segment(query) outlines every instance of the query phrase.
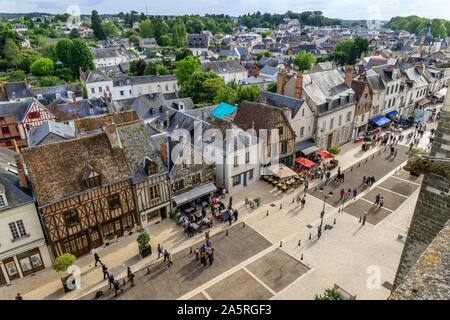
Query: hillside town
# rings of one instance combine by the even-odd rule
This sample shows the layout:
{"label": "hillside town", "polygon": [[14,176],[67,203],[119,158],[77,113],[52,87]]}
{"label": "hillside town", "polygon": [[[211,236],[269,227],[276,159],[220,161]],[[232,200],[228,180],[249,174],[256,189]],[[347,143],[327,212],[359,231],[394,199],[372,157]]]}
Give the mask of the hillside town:
{"label": "hillside town", "polygon": [[[104,16],[94,10],[90,15],[82,15],[76,27],[70,14],[29,14],[13,17],[0,14],[0,41],[0,299],[171,299],[218,300],[318,299],[331,292],[343,299],[449,299],[449,285],[421,279],[424,288],[411,288],[411,281],[426,267],[425,254],[448,254],[449,226],[449,138],[450,94],[447,89],[450,76],[450,21],[417,17],[415,30],[397,29],[395,20],[376,26],[327,18],[320,11],[261,15],[152,16],[134,11]],[[374,266],[382,271],[377,289],[366,287],[367,270]],[[448,258],[429,272],[438,277],[448,274]],[[81,286],[76,285],[74,269],[81,277]]]}

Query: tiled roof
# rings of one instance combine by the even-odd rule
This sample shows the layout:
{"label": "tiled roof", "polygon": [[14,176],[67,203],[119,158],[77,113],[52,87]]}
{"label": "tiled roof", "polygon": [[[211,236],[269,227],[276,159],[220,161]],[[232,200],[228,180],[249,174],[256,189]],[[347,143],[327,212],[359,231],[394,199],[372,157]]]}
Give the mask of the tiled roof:
{"label": "tiled roof", "polygon": [[77,131],[82,132],[87,132],[92,131],[103,128],[106,124],[106,117],[108,117],[114,124],[118,125],[126,123],[133,122],[139,119],[135,111],[133,110],[128,110],[122,112],[102,115],[80,119],[75,120],[75,126]]}
{"label": "tiled roof", "polygon": [[75,128],[69,125],[62,122],[47,121],[43,124],[39,126],[32,129],[31,133],[28,138],[29,140],[28,146],[35,146],[41,143],[42,140],[46,138],[49,134],[53,134],[60,137],[60,141],[75,138]]}
{"label": "tiled roof", "polygon": [[82,179],[84,170],[87,165],[93,166],[100,175],[102,184],[110,184],[124,179],[131,178],[131,173],[128,167],[123,153],[121,149],[112,147],[106,132],[90,135],[83,137],[50,144],[22,149],[23,157],[27,167],[29,175],[39,206],[44,206],[87,190],[88,188]]}
{"label": "tiled roof", "polygon": [[15,99],[19,99],[30,98],[33,96],[29,88],[28,89],[24,82],[9,82],[4,85],[7,95],[8,98],[11,99],[14,97]]}
{"label": "tiled roof", "polygon": [[[201,68],[203,72],[207,72],[211,71],[218,74],[229,73],[240,72],[244,72],[248,71],[237,61],[235,60],[219,60],[221,61],[216,61],[206,62],[202,63]],[[212,66],[212,70],[210,70],[210,66]]]}

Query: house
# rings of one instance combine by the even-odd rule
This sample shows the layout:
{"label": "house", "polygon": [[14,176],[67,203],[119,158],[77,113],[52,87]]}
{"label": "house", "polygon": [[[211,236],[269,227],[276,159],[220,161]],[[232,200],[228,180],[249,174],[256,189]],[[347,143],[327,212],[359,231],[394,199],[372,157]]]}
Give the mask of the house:
{"label": "house", "polygon": [[136,230],[139,223],[136,211],[132,185],[132,174],[128,166],[120,145],[115,125],[110,122],[104,132],[88,135],[84,137],[23,149],[21,157],[16,160],[21,181],[24,187],[33,187],[39,213],[43,221],[44,230],[53,254],[56,257],[64,253],[70,253],[78,257],[88,253],[93,249],[114,241]]}
{"label": "house", "polygon": [[238,61],[234,60],[220,60],[218,61],[214,61],[206,62],[202,63],[200,68],[204,72],[213,72],[217,74],[224,79],[225,83],[228,83],[234,80],[239,85],[243,80],[247,78],[247,71]]}
{"label": "house", "polygon": [[255,101],[270,105],[281,109],[285,112],[290,124],[296,135],[294,150],[296,159],[301,153],[306,154],[313,153],[316,149],[310,147],[316,143],[307,143],[313,139],[315,121],[314,112],[306,102],[305,99],[300,99],[267,91],[261,91]]}
{"label": "house", "polygon": [[20,102],[8,102],[0,103],[0,126],[1,130],[0,135],[0,146],[9,147],[13,145],[12,140],[15,140],[18,146],[26,145],[29,133],[29,130],[42,124],[47,121],[55,121],[56,117],[50,111],[34,98],[31,100]]}
{"label": "house", "polygon": [[252,186],[254,182],[259,180],[261,164],[259,158],[261,145],[259,140],[256,135],[250,132],[246,132],[235,125],[231,122],[219,117],[217,117],[212,120],[210,129],[205,131],[204,136],[204,155],[212,155],[209,161],[214,161],[215,165],[215,177],[216,185],[224,185],[230,195],[236,194],[245,190],[245,188]]}
{"label": "house", "polygon": [[15,162],[16,152],[5,148],[0,148],[0,244],[0,287],[4,285],[8,285],[15,280],[29,276],[46,268],[52,268],[52,259],[49,254],[38,213],[37,212],[32,194],[21,187],[17,173],[19,172]]}
{"label": "house", "polygon": [[137,60],[137,57],[123,47],[100,48],[88,47],[94,57],[93,61],[96,67],[96,68],[110,66],[119,65],[120,63],[129,62],[133,60]]}
{"label": "house", "polygon": [[258,77],[259,73],[262,68],[254,61],[252,64],[251,62],[247,69],[247,77]]}
{"label": "house", "polygon": [[89,70],[83,73],[80,68],[80,76],[86,89],[89,99],[96,98],[104,97],[105,95],[112,96],[113,80],[100,70]]}
{"label": "house", "polygon": [[105,131],[109,124],[109,123],[113,123],[118,126],[128,123],[133,123],[139,120],[138,116],[134,110],[121,111],[123,112],[112,113],[84,118],[77,119],[74,121],[75,133],[76,137],[79,137],[91,134],[93,134]]}
{"label": "house", "polygon": [[364,81],[358,80],[353,80],[351,83],[351,88],[355,91],[357,100],[354,117],[354,124],[352,132],[352,139],[358,137],[363,134],[367,130],[369,121],[372,104],[372,96],[370,88],[368,83]]}
{"label": "house", "polygon": [[260,70],[259,71],[259,77],[274,81],[278,80],[277,79],[278,71],[279,69],[276,67],[272,67],[268,65],[266,65]]}
{"label": "house", "polygon": [[210,39],[208,34],[207,33],[203,33],[201,34],[187,34],[186,37],[186,43],[185,48],[186,48],[190,49],[193,53],[194,56],[197,56],[206,55],[208,51],[208,48],[210,44]]}
{"label": "house", "polygon": [[74,126],[61,122],[48,121],[43,124],[37,127],[32,129],[28,137],[28,146],[34,146],[52,143],[75,138],[75,130]]}
{"label": "house", "polygon": [[305,74],[299,72],[286,83],[286,74],[283,72],[279,75],[277,85],[277,93],[286,95],[300,99],[305,99],[313,112],[315,117],[315,131],[313,139],[319,149],[328,149],[333,146],[339,146],[347,142],[351,139],[356,98],[355,92],[349,86],[353,72],[353,68],[346,66],[346,81],[336,69]]}
{"label": "house", "polygon": [[71,102],[76,101],[83,99],[82,92],[80,85],[78,84],[68,84],[57,86],[48,87],[32,88],[31,92],[35,98],[39,100],[42,103],[46,105],[56,100],[60,99],[64,99]]}
{"label": "house", "polygon": [[282,163],[289,167],[293,166],[294,148],[296,135],[290,124],[285,112],[280,108],[256,102],[243,101],[239,106],[232,122],[235,125],[245,131],[252,129],[256,131],[257,137],[265,143],[267,147],[263,156],[260,161],[265,165],[271,162]]}
{"label": "house", "polygon": [[33,96],[30,90],[30,86],[28,81],[23,81],[25,82],[9,82],[4,84],[0,90],[2,90],[3,94],[6,98],[7,101],[13,102],[17,102],[31,100]]}
{"label": "house", "polygon": [[140,223],[144,227],[159,221],[167,217],[171,207],[170,195],[169,170],[168,137],[166,133],[151,135],[149,127],[141,120],[134,123],[127,124],[118,127],[118,134],[125,157],[133,175],[132,180],[134,190],[136,197],[136,208]]}

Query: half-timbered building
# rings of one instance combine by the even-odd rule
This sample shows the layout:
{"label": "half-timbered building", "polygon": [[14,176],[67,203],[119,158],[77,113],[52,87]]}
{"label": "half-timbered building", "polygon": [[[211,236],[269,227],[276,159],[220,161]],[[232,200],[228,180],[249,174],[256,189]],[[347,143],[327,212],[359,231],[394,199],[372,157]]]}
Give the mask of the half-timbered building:
{"label": "half-timbered building", "polygon": [[[256,131],[258,138],[264,140],[266,144],[266,159],[260,159],[264,164],[271,162],[277,161],[284,164],[289,167],[292,167],[293,163],[294,148],[296,136],[283,109],[262,103],[243,101],[239,106],[236,114],[233,120],[233,124],[246,131],[252,129]],[[276,142],[276,138],[271,131],[275,129],[278,134],[278,142]]]}
{"label": "half-timbered building", "polygon": [[166,133],[162,133],[151,135],[151,129],[145,125],[144,120],[118,127],[119,139],[127,161],[133,175],[132,179],[135,195],[137,210],[141,225],[145,227],[167,217],[170,210],[170,185],[168,177],[168,137]]}
{"label": "half-timbered building", "polygon": [[[19,176],[23,185],[27,186],[30,182],[35,194],[40,215],[49,244],[55,257],[68,252],[80,256],[90,252],[90,250],[111,242],[136,230],[138,223],[131,180],[132,176],[122,151],[115,126],[110,124],[103,132],[79,138],[23,149],[22,156],[24,164],[17,160]],[[29,182],[25,175],[27,171]]]}
{"label": "half-timbered building", "polygon": [[16,140],[17,146],[26,145],[29,133],[30,130],[41,125],[47,121],[55,121],[56,117],[45,107],[37,100],[33,98],[32,100],[20,102],[0,103],[0,146],[4,146],[8,147],[12,146],[12,139]]}

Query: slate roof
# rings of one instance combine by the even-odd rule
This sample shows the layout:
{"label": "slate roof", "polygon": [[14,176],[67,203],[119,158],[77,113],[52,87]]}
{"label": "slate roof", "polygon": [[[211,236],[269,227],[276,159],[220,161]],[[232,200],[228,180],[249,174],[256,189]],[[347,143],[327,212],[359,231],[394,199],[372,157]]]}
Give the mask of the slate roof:
{"label": "slate roof", "polygon": [[330,101],[336,100],[344,96],[354,95],[354,91],[347,85],[342,77],[337,70],[334,69],[320,72],[305,74],[303,76],[303,89],[316,106],[322,105]]}
{"label": "slate roof", "polygon": [[57,121],[67,121],[72,120],[77,118],[84,118],[96,115],[101,115],[109,112],[108,106],[108,102],[102,97],[101,98],[80,100],[75,102],[69,102],[62,100],[57,100],[46,106],[47,109],[55,115]]}
{"label": "slate roof", "polygon": [[98,69],[96,70],[90,70],[86,71],[85,75],[86,77],[85,83],[89,83],[107,81],[111,81],[111,78],[107,76],[104,72]]}
{"label": "slate roof", "polygon": [[33,101],[29,100],[30,101],[16,102],[12,102],[0,103],[0,117],[13,116],[15,116],[16,122],[21,122],[23,119]]}
{"label": "slate roof", "polygon": [[157,82],[176,81],[177,80],[175,75],[166,75],[162,76],[150,75],[146,75],[144,76],[138,76],[132,77],[130,78],[131,84],[154,83]]}
{"label": "slate roof", "polygon": [[121,112],[108,114],[80,119],[75,120],[75,127],[78,132],[83,133],[81,132],[88,133],[99,129],[103,129],[106,125],[106,117],[110,118],[110,121],[118,125],[137,121],[139,118],[134,110],[129,110]]}
{"label": "slate roof", "polygon": [[[201,64],[201,68],[203,72],[207,72],[211,71],[218,74],[230,73],[241,72],[245,72],[247,71],[238,61],[234,60],[219,60],[221,61],[217,61],[205,62]],[[210,68],[210,64],[212,64],[212,70],[208,69]]]}
{"label": "slate roof", "polygon": [[133,174],[133,183],[137,183],[147,178],[147,174],[144,168],[144,162],[145,156],[158,165],[158,174],[160,174],[168,172],[168,167],[163,162],[161,155],[161,144],[166,144],[167,147],[168,139],[167,134],[163,133],[151,136],[150,129],[142,120],[131,124],[118,127],[118,132],[123,150],[128,164]]}
{"label": "slate roof", "polygon": [[167,106],[166,100],[161,92],[153,92],[155,93],[150,93],[142,95],[136,98],[136,100],[131,104],[130,108],[135,110],[139,118],[146,120],[152,119],[160,114],[165,106]]}
{"label": "slate roof", "polygon": [[277,75],[278,69],[277,67],[272,67],[268,65],[264,66],[259,72],[260,76],[262,74],[273,76]]}
{"label": "slate roof", "polygon": [[186,47],[191,48],[208,48],[209,43],[208,42],[207,34],[188,34],[187,36]]}
{"label": "slate roof", "polygon": [[385,86],[382,80],[380,75],[376,74],[371,75],[370,76],[368,71],[366,78],[369,84],[369,86],[372,92],[380,92],[385,90]]}
{"label": "slate roof", "polygon": [[18,175],[10,171],[17,172],[14,157],[17,153],[12,150],[8,148],[0,148],[0,188],[3,186],[8,205],[5,207],[0,208],[0,212],[5,211],[9,209],[21,206],[29,203],[34,202],[34,198],[30,195],[20,188]]}
{"label": "slate roof", "polygon": [[255,100],[255,102],[263,102],[263,98],[267,100],[267,104],[280,108],[288,108],[292,110],[292,118],[294,118],[297,113],[300,109],[303,103],[304,99],[299,99],[292,97],[278,94],[267,91],[261,91]]}
{"label": "slate roof", "polygon": [[56,97],[57,92],[62,98],[68,99],[72,99],[72,97],[69,97],[67,93],[68,91],[72,91],[75,95],[75,97],[82,97],[82,93],[80,85],[78,83],[76,84],[69,84],[57,86],[34,88],[31,89],[32,94],[36,97],[39,94],[43,95],[44,99],[45,97],[49,97],[56,98]]}
{"label": "slate roof", "polygon": [[83,137],[50,144],[26,148],[22,149],[22,154],[27,167],[29,175],[39,206],[44,206],[79,193],[89,190],[85,183],[82,179],[84,171],[87,165],[92,166],[100,175],[102,185],[113,183],[126,179],[131,178],[131,173],[125,160],[125,156],[120,148],[112,148],[106,132],[90,135]]}
{"label": "slate roof", "polygon": [[42,140],[46,138],[49,134],[53,134],[59,137],[61,141],[69,139],[75,138],[75,128],[69,125],[62,122],[47,121],[41,125],[32,129],[31,133],[28,138],[28,146],[35,146],[41,143]]}
{"label": "slate roof", "polygon": [[29,98],[33,97],[33,96],[29,88],[28,89],[24,82],[10,82],[4,84],[4,88],[5,88],[8,99],[12,99],[13,97],[16,99],[22,99]]}
{"label": "slate roof", "polygon": [[416,67],[413,67],[406,70],[405,69],[405,73],[408,79],[412,81],[413,81],[413,87],[419,87],[426,86],[429,84],[417,70]]}

